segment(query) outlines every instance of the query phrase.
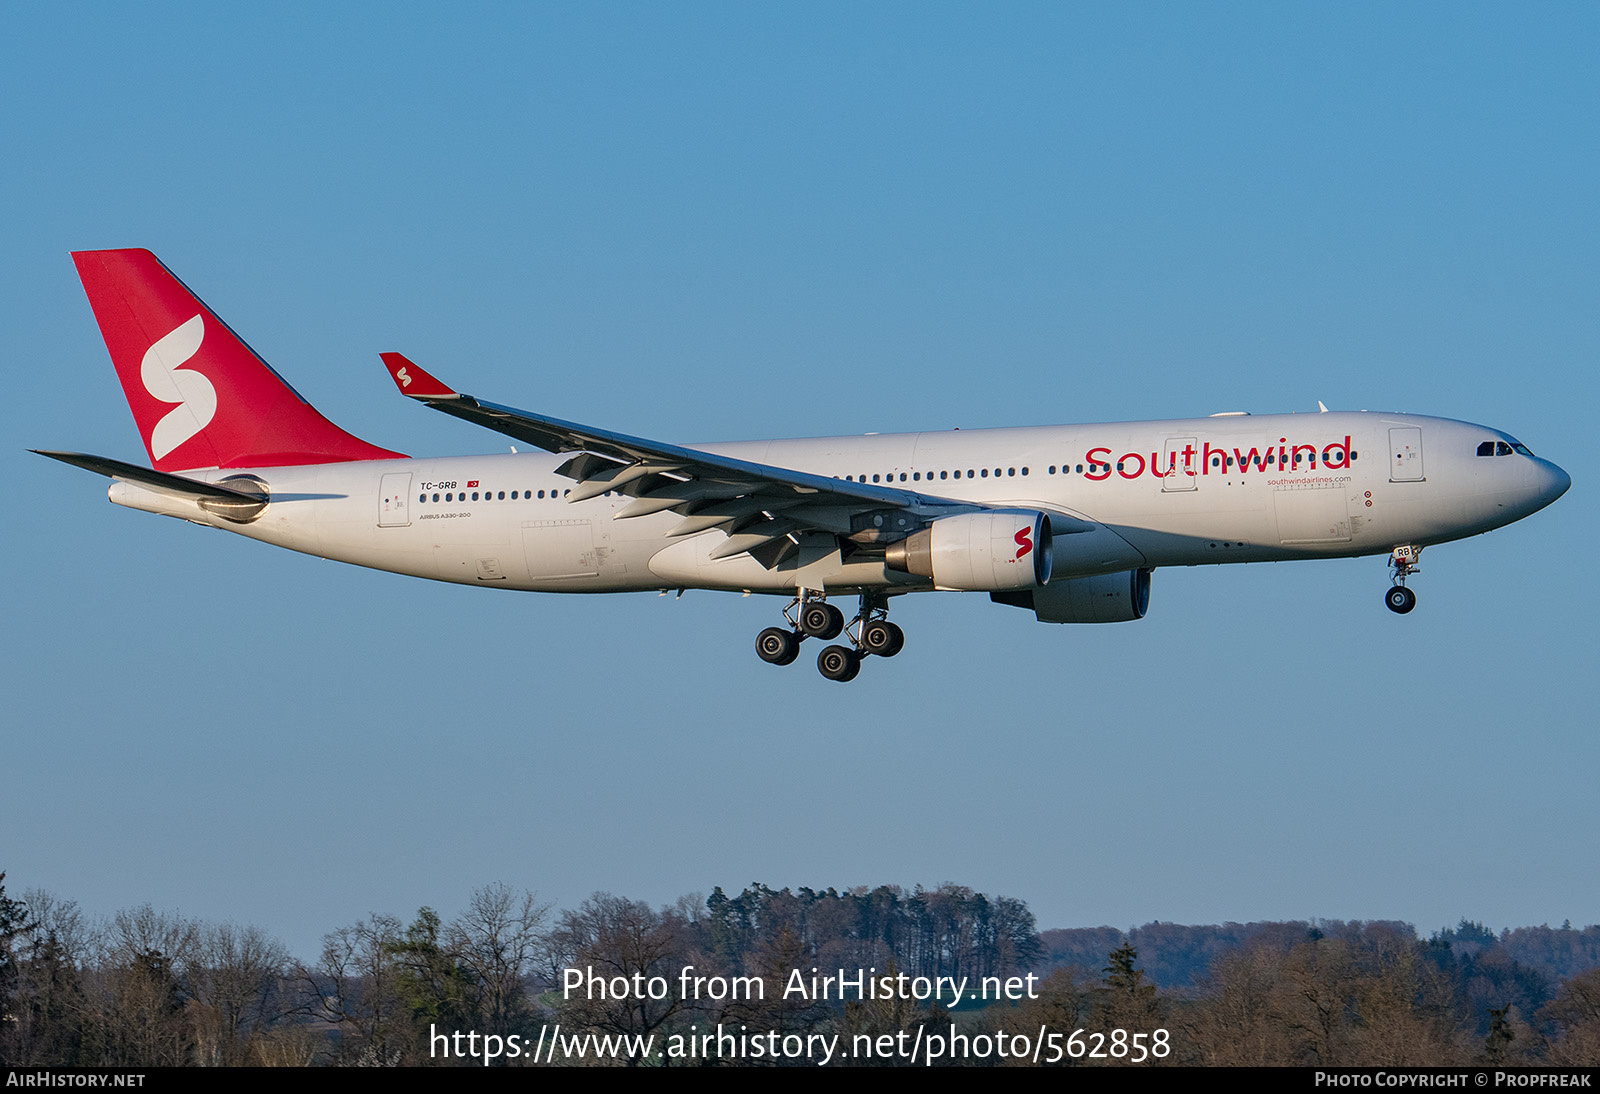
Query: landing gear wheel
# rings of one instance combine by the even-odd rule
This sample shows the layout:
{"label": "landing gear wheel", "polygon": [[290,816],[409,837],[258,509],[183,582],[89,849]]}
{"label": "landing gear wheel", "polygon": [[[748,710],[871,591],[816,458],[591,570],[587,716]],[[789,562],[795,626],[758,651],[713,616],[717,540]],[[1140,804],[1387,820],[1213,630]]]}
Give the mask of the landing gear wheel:
{"label": "landing gear wheel", "polygon": [[1416,596],[1414,592],[1405,586],[1393,586],[1386,595],[1386,605],[1393,612],[1400,614],[1405,614],[1412,611],[1416,603]]}
{"label": "landing gear wheel", "polygon": [[799,629],[807,636],[830,640],[838,636],[844,629],[844,619],[842,613],[831,605],[821,602],[811,602],[802,607],[799,616]]}
{"label": "landing gear wheel", "polygon": [[775,665],[789,665],[797,659],[800,647],[800,637],[793,632],[774,627],[763,630],[758,636],[756,644],[757,653],[762,660]]}
{"label": "landing gear wheel", "polygon": [[867,624],[861,631],[861,645],[866,652],[883,657],[892,657],[904,647],[904,633],[898,626],[886,620],[877,620]]}
{"label": "landing gear wheel", "polygon": [[822,675],[829,679],[844,682],[854,679],[859,672],[861,662],[860,655],[848,647],[833,645],[825,648],[818,656],[818,668]]}

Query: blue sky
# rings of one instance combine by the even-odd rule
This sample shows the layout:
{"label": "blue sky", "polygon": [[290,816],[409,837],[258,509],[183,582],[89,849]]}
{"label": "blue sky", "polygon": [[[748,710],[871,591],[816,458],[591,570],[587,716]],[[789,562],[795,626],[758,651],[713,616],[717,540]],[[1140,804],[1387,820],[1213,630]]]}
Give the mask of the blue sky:
{"label": "blue sky", "polygon": [[[0,753],[0,864],[13,891],[42,886],[99,913],[139,903],[268,928],[311,957],[322,933],[372,912],[456,911],[475,887],[501,880],[570,907],[598,889],[659,902],[715,887],[959,883],[1027,899],[1044,927],[1305,917],[1407,919],[1427,931],[1469,916],[1493,925],[1600,921],[1593,547],[1600,530],[1580,454],[1595,426],[1600,163],[1593,59],[1600,13],[1586,5],[952,5],[626,5],[149,7],[13,4],[0,51],[3,348],[13,387],[0,418],[12,470],[4,523],[7,718]],[[780,605],[719,594],[564,599],[440,586],[313,559],[106,504],[101,480],[25,453],[33,446],[145,459],[67,252],[127,245],[152,248],[323,412],[364,439],[417,454],[502,451],[499,438],[397,398],[375,355],[396,348],[467,391],[574,420],[676,441],[1193,416],[1225,410],[1395,409],[1506,428],[1574,475],[1570,494],[1524,524],[1427,552],[1411,617],[1383,610],[1384,559],[1158,571],[1148,619],[1110,627],[1049,627],[977,595],[915,597],[895,608],[908,648],[845,686],[757,662],[751,643]]]}

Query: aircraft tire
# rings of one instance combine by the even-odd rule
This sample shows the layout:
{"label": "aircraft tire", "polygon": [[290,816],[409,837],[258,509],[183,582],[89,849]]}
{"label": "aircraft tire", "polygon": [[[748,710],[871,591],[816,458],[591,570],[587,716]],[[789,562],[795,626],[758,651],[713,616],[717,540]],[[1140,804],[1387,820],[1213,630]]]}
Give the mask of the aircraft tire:
{"label": "aircraft tire", "polygon": [[828,679],[844,682],[854,679],[859,672],[861,661],[860,656],[853,650],[844,646],[835,645],[826,647],[818,656],[818,671]]}
{"label": "aircraft tire", "polygon": [[869,623],[863,630],[861,636],[862,644],[868,653],[890,658],[899,652],[904,647],[904,634],[901,628],[885,619]]}
{"label": "aircraft tire", "polygon": [[800,637],[793,632],[774,627],[763,630],[758,636],[756,646],[758,655],[762,660],[775,665],[789,665],[797,659],[800,647]]}
{"label": "aircraft tire", "polygon": [[843,615],[838,609],[826,603],[815,602],[805,606],[800,614],[800,630],[809,636],[827,640],[835,638],[842,632],[844,625]]}
{"label": "aircraft tire", "polygon": [[1405,586],[1393,586],[1386,595],[1386,604],[1389,609],[1397,614],[1406,614],[1412,611],[1416,603],[1416,596],[1414,592]]}

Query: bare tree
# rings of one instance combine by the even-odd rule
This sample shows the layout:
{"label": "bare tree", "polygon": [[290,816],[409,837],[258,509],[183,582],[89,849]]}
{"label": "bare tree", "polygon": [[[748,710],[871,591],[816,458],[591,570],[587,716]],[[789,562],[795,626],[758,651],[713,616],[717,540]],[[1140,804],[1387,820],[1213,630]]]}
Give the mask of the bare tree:
{"label": "bare tree", "polygon": [[4,1009],[4,1020],[0,1024],[0,1059],[12,1065],[75,1064],[83,1062],[83,1025],[89,1009],[78,966],[86,940],[82,917],[74,903],[60,901],[44,891],[34,890],[25,894],[28,921],[24,944],[17,946],[11,981],[15,993]]}
{"label": "bare tree", "polygon": [[289,956],[283,945],[256,927],[237,928],[230,925],[202,927],[189,977],[190,1005],[195,1027],[197,1063],[218,1066],[236,1066],[250,1062],[254,1045],[293,1008],[282,987]]}
{"label": "bare tree", "polygon": [[334,1058],[338,1063],[395,1066],[405,1062],[415,1054],[417,1041],[409,1013],[397,994],[399,975],[394,949],[403,932],[398,918],[378,914],[325,935],[321,969],[298,965],[296,977],[305,1000],[303,1010],[312,1020],[333,1026],[340,1032]]}
{"label": "bare tree", "polygon": [[1554,1023],[1557,1029],[1549,1049],[1548,1062],[1560,1066],[1600,1066],[1600,967],[1568,979],[1560,988],[1555,998],[1541,1010],[1540,1017]]}
{"label": "bare tree", "polygon": [[1186,1033],[1184,1042],[1196,1047],[1199,1057],[1196,1062],[1210,1066],[1283,1066],[1296,1062],[1283,1010],[1284,951],[1269,944],[1253,944],[1216,959],[1203,984],[1203,995],[1197,1005],[1179,1011]]}
{"label": "bare tree", "polygon": [[[558,1006],[562,1022],[570,1027],[585,1028],[601,1032],[642,1036],[651,1034],[687,1006],[679,993],[678,976],[689,941],[683,920],[672,910],[653,911],[646,903],[600,893],[586,900],[580,908],[564,913],[552,937],[552,954],[559,968],[579,970],[595,978],[577,991],[565,994]],[[663,998],[651,998],[649,992],[633,990],[632,985],[647,985],[653,977],[661,977],[667,988]],[[630,985],[628,992],[593,991],[586,985],[594,982],[615,983],[620,980]],[[629,1057],[628,1066],[639,1064],[639,1058]]]}
{"label": "bare tree", "polygon": [[465,912],[451,924],[446,933],[449,948],[469,975],[475,993],[474,1011],[491,1030],[504,1035],[524,1027],[532,1014],[528,996],[528,981],[549,946],[545,927],[552,905],[538,903],[532,893],[517,893],[504,884],[494,884],[475,891]]}

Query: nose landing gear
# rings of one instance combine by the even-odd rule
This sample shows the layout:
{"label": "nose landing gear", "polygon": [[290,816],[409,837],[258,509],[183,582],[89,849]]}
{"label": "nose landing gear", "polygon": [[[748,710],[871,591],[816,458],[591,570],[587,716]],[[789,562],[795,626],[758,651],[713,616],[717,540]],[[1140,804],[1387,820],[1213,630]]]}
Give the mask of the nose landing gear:
{"label": "nose landing gear", "polygon": [[1412,611],[1416,604],[1416,594],[1405,585],[1406,578],[1415,572],[1420,572],[1416,564],[1422,548],[1408,545],[1394,548],[1390,560],[1390,566],[1393,571],[1393,583],[1386,595],[1386,604],[1389,609],[1397,614],[1406,614]]}
{"label": "nose landing gear", "polygon": [[887,619],[887,597],[879,593],[862,593],[858,614],[847,625],[840,610],[826,603],[821,595],[802,590],[783,610],[791,629],[774,627],[765,629],[757,636],[756,649],[760,659],[776,665],[788,665],[798,658],[800,644],[807,636],[829,640],[843,633],[851,644],[826,646],[818,657],[818,670],[826,678],[842,682],[854,679],[860,670],[862,659],[869,655],[892,657],[903,648],[905,640],[903,630]]}

